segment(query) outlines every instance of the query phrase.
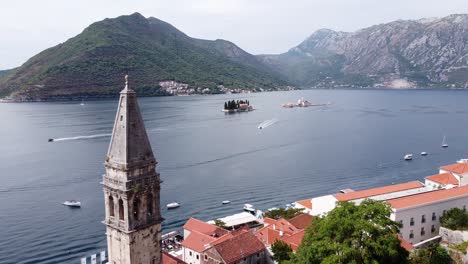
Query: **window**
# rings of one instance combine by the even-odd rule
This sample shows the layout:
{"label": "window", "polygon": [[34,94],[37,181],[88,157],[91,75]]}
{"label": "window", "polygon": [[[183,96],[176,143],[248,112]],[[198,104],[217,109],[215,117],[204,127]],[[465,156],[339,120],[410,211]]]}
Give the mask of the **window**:
{"label": "window", "polygon": [[425,215],[422,215],[421,219],[421,223],[425,223],[426,222]]}
{"label": "window", "polygon": [[434,211],[432,214],[432,221],[435,221],[436,219],[436,214]]}
{"label": "window", "polygon": [[431,233],[435,233],[436,230],[434,225],[432,225],[431,228]]}
{"label": "window", "polygon": [[110,195],[109,194],[108,200],[108,204],[109,216],[113,216],[112,217],[115,215],[114,210],[114,200],[112,196]]}
{"label": "window", "polygon": [[425,231],[423,226],[421,229],[420,235],[421,233],[421,236],[424,236],[425,235]]}
{"label": "window", "polygon": [[197,253],[196,258],[198,261],[199,259],[199,255]]}
{"label": "window", "polygon": [[413,239],[414,237],[413,230],[410,230],[409,239]]}
{"label": "window", "polygon": [[414,220],[413,216],[410,220],[410,226],[413,226],[414,224]]}
{"label": "window", "polygon": [[149,193],[147,196],[147,213],[149,216],[153,215],[153,197],[152,193]]}
{"label": "window", "polygon": [[140,200],[136,197],[135,199],[134,197],[133,204],[133,216],[135,220],[138,220],[139,216],[139,212]]}
{"label": "window", "polygon": [[208,257],[205,253],[204,258],[206,261],[208,258]]}
{"label": "window", "polygon": [[403,220],[399,220],[399,222],[401,226],[402,229],[404,227],[403,222]]}
{"label": "window", "polygon": [[120,116],[120,121],[123,121],[123,115]]}
{"label": "window", "polygon": [[121,220],[125,220],[124,213],[124,207],[122,199],[119,199],[118,203],[119,209],[119,219]]}
{"label": "window", "polygon": [[463,206],[463,211],[466,211],[466,205]]}
{"label": "window", "polygon": [[192,251],[189,251],[189,255],[192,256]]}

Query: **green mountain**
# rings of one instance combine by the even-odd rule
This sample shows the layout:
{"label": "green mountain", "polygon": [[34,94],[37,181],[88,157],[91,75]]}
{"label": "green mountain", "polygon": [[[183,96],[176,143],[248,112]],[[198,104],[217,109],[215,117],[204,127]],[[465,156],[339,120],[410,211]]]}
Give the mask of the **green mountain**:
{"label": "green mountain", "polygon": [[288,84],[276,73],[254,56],[244,51],[232,43],[224,40],[211,41],[191,38],[171,25],[155,18],[145,18],[139,13],[93,23],[80,34],[56,46],[43,51],[30,59],[26,63],[10,72],[0,80],[0,97],[8,96],[16,100],[38,100],[85,96],[114,96],[123,88],[123,74],[129,73],[132,87],[138,91],[140,95],[155,95],[165,93],[160,89],[159,81],[170,80],[186,83],[193,87],[206,87],[215,92],[219,84],[229,88],[254,89],[274,89]]}

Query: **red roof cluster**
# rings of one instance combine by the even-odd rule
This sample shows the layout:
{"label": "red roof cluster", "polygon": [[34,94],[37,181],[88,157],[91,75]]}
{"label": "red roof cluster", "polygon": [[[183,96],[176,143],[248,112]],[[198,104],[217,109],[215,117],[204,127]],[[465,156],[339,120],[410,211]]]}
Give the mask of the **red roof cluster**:
{"label": "red roof cluster", "polygon": [[358,191],[347,193],[342,193],[333,195],[337,200],[342,201],[349,201],[364,198],[396,192],[401,191],[418,188],[424,187],[424,184],[418,181],[414,181],[405,183],[386,186],[369,189]]}
{"label": "red roof cluster", "polygon": [[163,252],[162,255],[162,264],[186,264],[185,262],[165,252]]}
{"label": "red roof cluster", "polygon": [[306,214],[302,214],[288,220],[281,218],[277,220],[273,220],[269,218],[268,223],[266,221],[264,222],[265,226],[257,231],[255,235],[259,240],[267,246],[271,245],[276,241],[280,240],[290,245],[293,250],[297,250],[301,242],[304,235],[304,231],[306,227],[310,225],[310,224],[314,218],[313,216]]}
{"label": "red roof cluster", "polygon": [[224,239],[220,242],[218,241],[214,242],[214,248],[222,258],[226,264],[234,263],[242,259],[265,250],[265,246],[248,230],[244,229],[239,229],[235,234],[229,235],[225,235],[228,239]]}
{"label": "red roof cluster", "polygon": [[425,179],[441,184],[446,185],[450,184],[454,185],[458,185],[459,183],[458,179],[450,173],[441,173],[443,174],[438,174],[425,177]]}
{"label": "red roof cluster", "polygon": [[454,173],[459,174],[463,174],[468,173],[468,163],[464,162],[465,163],[457,163],[441,167],[440,169],[443,170]]}
{"label": "red roof cluster", "polygon": [[407,196],[388,200],[387,201],[391,206],[392,208],[399,209],[428,204],[436,202],[464,196],[468,196],[468,185],[465,186],[439,190],[422,193]]}
{"label": "red roof cluster", "polygon": [[254,234],[250,232],[248,228],[242,228],[231,232],[208,223],[198,220],[194,218],[190,218],[184,226],[184,229],[190,231],[189,235],[185,239],[182,243],[183,247],[188,248],[196,252],[202,253],[212,249],[216,250],[218,254],[225,263],[233,263],[265,249],[264,245]]}

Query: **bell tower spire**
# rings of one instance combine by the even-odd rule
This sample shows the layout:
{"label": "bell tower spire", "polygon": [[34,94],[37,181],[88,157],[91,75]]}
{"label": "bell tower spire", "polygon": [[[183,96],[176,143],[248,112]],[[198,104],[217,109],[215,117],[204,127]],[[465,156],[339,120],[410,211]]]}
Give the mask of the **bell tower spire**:
{"label": "bell tower spire", "polygon": [[161,235],[160,192],[160,180],[159,175],[156,171],[156,163],[139,108],[135,91],[129,88],[128,81],[128,75],[125,75],[125,87],[121,92],[111,140],[105,161],[106,173],[103,177],[106,211],[105,221],[108,246],[109,263],[121,264],[146,263],[157,264],[161,263],[161,251],[160,247]]}

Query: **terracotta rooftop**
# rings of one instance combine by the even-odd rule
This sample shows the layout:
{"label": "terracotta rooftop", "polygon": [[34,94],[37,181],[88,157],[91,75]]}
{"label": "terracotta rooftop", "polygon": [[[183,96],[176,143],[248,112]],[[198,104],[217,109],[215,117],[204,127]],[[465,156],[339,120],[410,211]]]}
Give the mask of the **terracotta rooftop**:
{"label": "terracotta rooftop", "polygon": [[278,230],[273,230],[271,226],[266,226],[262,228],[255,232],[255,236],[263,243],[268,246],[275,242],[275,241],[280,239],[280,235]]}
{"label": "terracotta rooftop", "polygon": [[298,232],[287,237],[282,238],[281,240],[290,245],[293,250],[293,251],[297,251],[298,248],[302,241],[303,237],[305,233],[305,230],[302,230]]}
{"label": "terracotta rooftop", "polygon": [[276,222],[276,219],[271,218],[267,217],[266,217],[262,220],[264,220],[264,224],[272,224]]}
{"label": "terracotta rooftop", "polygon": [[298,229],[304,229],[308,227],[314,218],[314,217],[308,214],[301,214],[288,220],[286,220]]}
{"label": "terracotta rooftop", "polygon": [[296,201],[296,204],[300,204],[301,205],[308,209],[312,209],[312,199],[305,199],[307,200]]}
{"label": "terracotta rooftop", "polygon": [[250,231],[246,231],[238,234],[229,239],[217,244],[213,246],[218,253],[226,264],[234,263],[244,258],[248,257],[261,251],[265,250],[264,244],[254,235]]}
{"label": "terracotta rooftop", "polygon": [[335,194],[334,196],[337,200],[342,201],[349,201],[364,198],[390,193],[402,191],[412,189],[424,187],[424,184],[418,181],[409,182],[400,184],[391,185],[380,187],[369,189],[346,193]]}
{"label": "terracotta rooftop", "polygon": [[441,173],[443,174],[438,174],[425,177],[425,179],[435,182],[445,185],[451,184],[456,185],[460,184],[459,183],[456,177],[454,176],[450,173]]}
{"label": "terracotta rooftop", "polygon": [[196,231],[203,234],[210,236],[217,237],[219,237],[229,232],[226,230],[211,224],[209,224],[200,220],[194,218],[190,218],[185,224],[183,228],[190,231]]}
{"label": "terracotta rooftop", "polygon": [[397,209],[405,208],[427,204],[445,200],[458,197],[468,196],[468,185],[447,189],[439,190],[428,192],[416,194],[398,198],[387,200],[391,207]]}
{"label": "terracotta rooftop", "polygon": [[414,248],[412,244],[411,244],[402,237],[403,236],[398,235],[398,237],[400,241],[400,245],[408,251],[412,251]]}
{"label": "terracotta rooftop", "polygon": [[468,173],[468,163],[464,162],[465,163],[458,163],[445,166],[440,167],[440,169],[458,174],[461,174]]}
{"label": "terracotta rooftop", "polygon": [[210,247],[210,243],[216,240],[216,238],[210,236],[205,234],[200,233],[196,231],[191,231],[190,235],[182,242],[182,246],[189,248],[197,252],[202,252],[206,249]]}
{"label": "terracotta rooftop", "polygon": [[165,252],[163,252],[162,255],[162,264],[186,264],[185,262]]}

